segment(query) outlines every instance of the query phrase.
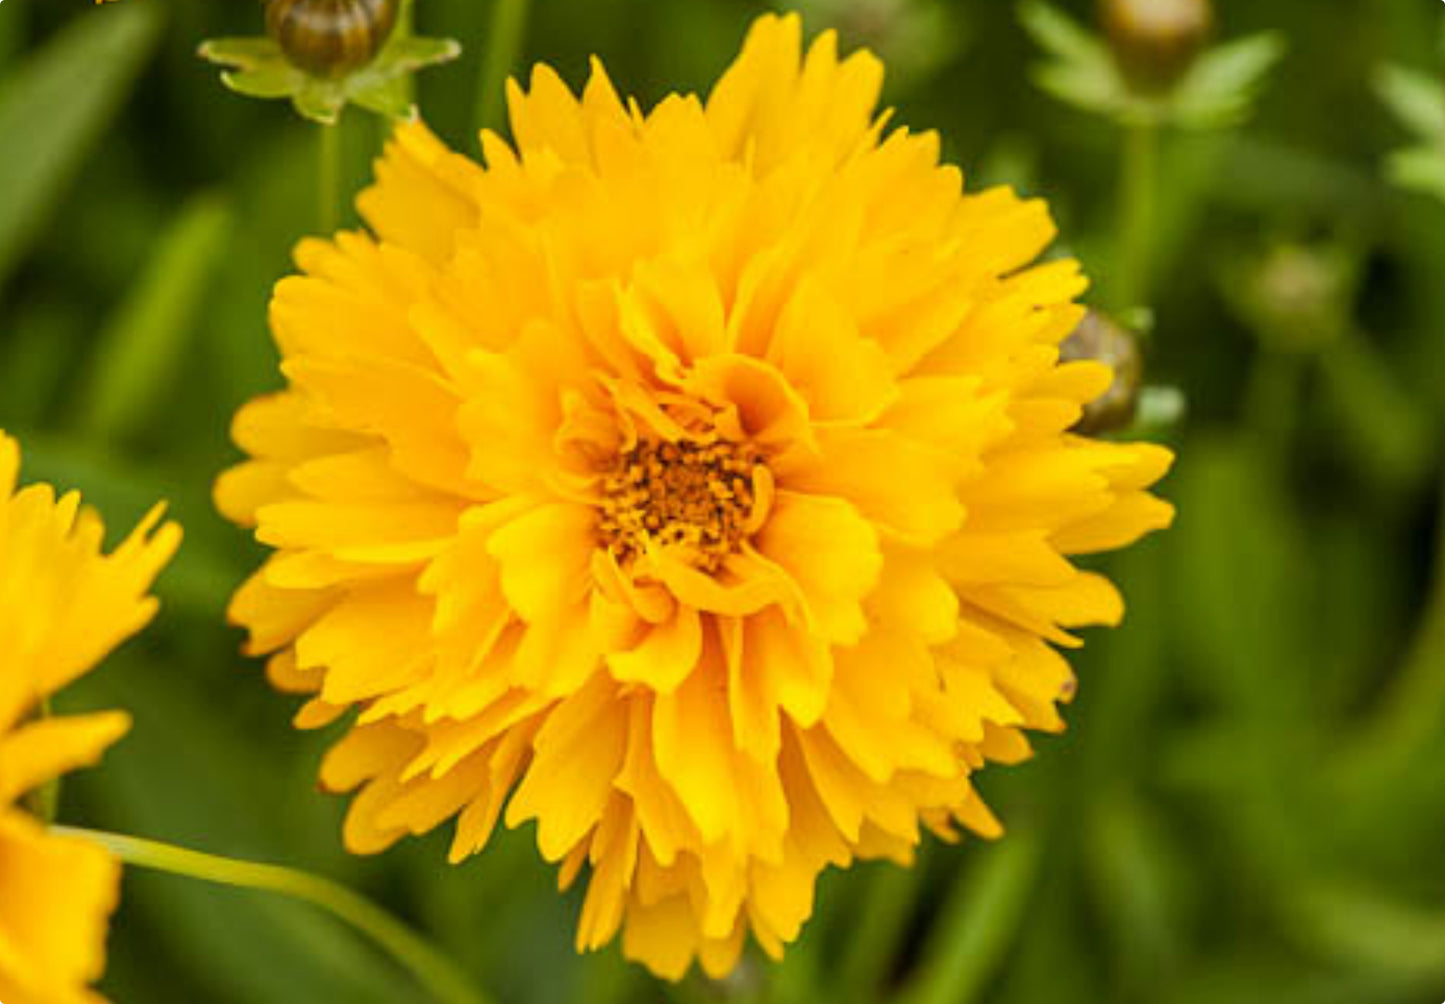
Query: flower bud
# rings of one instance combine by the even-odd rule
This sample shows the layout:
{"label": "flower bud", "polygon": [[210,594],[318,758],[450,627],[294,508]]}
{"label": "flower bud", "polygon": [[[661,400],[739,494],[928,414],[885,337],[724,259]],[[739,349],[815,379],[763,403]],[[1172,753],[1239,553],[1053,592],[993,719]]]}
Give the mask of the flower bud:
{"label": "flower bud", "polygon": [[1091,435],[1123,429],[1130,425],[1135,415],[1142,379],[1142,361],[1137,341],[1131,332],[1098,312],[1090,311],[1072,334],[1060,345],[1060,359],[1065,362],[1087,360],[1101,362],[1113,368],[1114,379],[1107,391],[1097,399],[1085,406],[1083,415],[1072,431],[1084,435]]}
{"label": "flower bud", "polygon": [[1166,89],[1181,78],[1203,46],[1213,22],[1211,0],[1101,0],[1103,20],[1120,67],[1131,84],[1141,89],[1153,91]]}
{"label": "flower bud", "polygon": [[292,64],[317,77],[343,77],[370,63],[380,52],[395,27],[400,0],[268,0],[266,15],[267,30]]}

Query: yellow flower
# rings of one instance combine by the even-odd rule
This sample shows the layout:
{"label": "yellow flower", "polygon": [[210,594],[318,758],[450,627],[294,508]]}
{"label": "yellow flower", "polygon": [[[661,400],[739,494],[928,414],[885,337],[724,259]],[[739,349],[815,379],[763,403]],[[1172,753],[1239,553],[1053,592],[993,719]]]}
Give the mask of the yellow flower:
{"label": "yellow flower", "polygon": [[300,244],[300,276],[279,283],[270,313],[288,387],[241,410],[234,437],[252,459],[221,478],[218,504],[276,552],[236,596],[231,611],[280,688],[314,695],[297,720],[307,728],[360,712],[321,768],[328,789],[357,792],[344,829],[349,849],[373,853],[455,817],[454,862],[481,850],[504,808],[508,826],[535,820],[539,849],[568,882],[589,871],[578,948],[597,948],[622,930],[624,952],[671,978],[697,958],[712,975],[731,969],[748,930],[776,957],[810,914],[816,875],[864,856],[909,861],[921,830],[1000,832],[969,780],[988,761],[1016,762],[1030,754],[1022,729],[1058,730],[1074,678],[1053,645],[1074,646],[1068,627],[1119,621],[1122,602],[1108,582],[1063,557],[1119,547],[1170,521],[1171,509],[1145,492],[1171,461],[1163,448],[1088,441],[1066,431],[1111,379],[1099,363],[1059,364],[1057,346],[1079,322],[1084,281],[1073,261],[1030,266],[1054,233],[1044,206],[1001,189],[966,195],[932,133],[887,132],[875,109],[882,67],[866,52],[840,60],[831,33],[803,52],[798,19],[763,17],[708,100],[670,96],[649,113],[619,98],[599,64],[579,101],[546,66],[509,94],[516,147],[484,134],[485,168],[446,149],[419,123],[400,127],[359,206],[373,231]]}
{"label": "yellow flower", "polygon": [[180,530],[173,523],[157,528],[161,511],[155,510],[109,557],[100,553],[104,526],[74,493],[57,500],[49,486],[37,485],[15,491],[20,454],[14,441],[0,432],[0,999],[9,1004],[67,1004],[102,1000],[87,988],[104,970],[106,926],[118,899],[120,868],[107,851],[81,839],[52,836],[17,804],[19,799],[68,771],[90,765],[129,728],[129,716],[118,711],[59,718],[34,718],[43,700],[81,675],[153,617],[157,605],[145,592],[179,544]]}

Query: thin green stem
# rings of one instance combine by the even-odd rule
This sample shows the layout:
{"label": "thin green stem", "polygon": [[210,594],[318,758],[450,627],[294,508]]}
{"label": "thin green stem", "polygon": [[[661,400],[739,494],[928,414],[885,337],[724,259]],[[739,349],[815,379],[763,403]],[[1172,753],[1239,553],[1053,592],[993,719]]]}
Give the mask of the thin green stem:
{"label": "thin green stem", "polygon": [[333,125],[318,125],[318,182],[317,186],[318,226],[321,233],[330,234],[337,229],[340,215],[341,163],[341,126],[339,121]]}
{"label": "thin green stem", "polygon": [[[36,818],[46,823],[52,822],[57,818],[61,791],[62,779],[57,776],[29,793],[24,799],[25,806]],[[36,712],[37,719],[42,721],[51,717],[53,713],[51,698],[47,696],[41,700]]]}
{"label": "thin green stem", "polygon": [[1120,206],[1118,272],[1115,307],[1121,311],[1147,307],[1151,300],[1158,186],[1160,132],[1156,122],[1136,122],[1126,126],[1122,154],[1119,201]]}
{"label": "thin green stem", "polygon": [[520,56],[528,16],[529,0],[495,0],[481,72],[480,87],[477,102],[478,128],[495,130],[502,127],[505,107],[505,84]]}
{"label": "thin green stem", "polygon": [[107,848],[126,864],[221,885],[277,893],[317,906],[361,932],[400,963],[442,1004],[490,1004],[489,999],[474,988],[461,972],[424,939],[374,903],[338,883],[294,869],[235,860],[129,836],[65,827],[54,827],[56,833],[90,840]]}

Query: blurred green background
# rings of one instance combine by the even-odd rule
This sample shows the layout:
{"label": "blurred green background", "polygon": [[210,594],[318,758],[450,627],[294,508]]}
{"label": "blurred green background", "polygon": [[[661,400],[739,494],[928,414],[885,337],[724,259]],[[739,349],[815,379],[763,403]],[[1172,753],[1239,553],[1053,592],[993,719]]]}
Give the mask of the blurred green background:
{"label": "blurred green background", "polygon": [[[186,548],[160,586],[165,607],[156,627],[60,700],[62,709],[128,706],[137,726],[99,769],[66,783],[62,819],[234,855],[298,865],[350,883],[425,931],[499,1002],[905,1001],[909,1004],[1072,1002],[1432,1004],[1445,998],[1445,565],[1441,523],[1445,420],[1445,199],[1397,188],[1384,167],[1393,150],[1420,144],[1414,176],[1445,162],[1444,7],[1428,0],[1219,0],[1217,41],[1274,30],[1288,47],[1245,122],[1211,130],[1165,129],[1161,143],[1148,382],[1182,390],[1187,413],[1153,428],[1181,457],[1163,491],[1181,510],[1176,528],[1111,562],[1132,605],[1124,628],[1090,636],[1068,735],[1040,738],[1033,763],[988,771],[980,785],[1011,830],[999,845],[927,846],[915,871],[872,865],[824,877],[818,913],[782,967],[752,956],[727,984],[660,985],[610,950],[580,959],[570,949],[579,897],[559,897],[525,830],[505,834],[462,868],[444,865],[446,834],[407,843],[380,859],[352,860],[339,851],[340,800],[315,793],[316,762],[328,737],[289,729],[293,701],[273,694],[221,618],[226,598],[259,553],[211,511],[208,483],[235,455],[225,433],[235,406],[279,382],[264,319],[270,284],[287,272],[289,247],[316,222],[317,131],[285,106],[234,96],[194,54],[202,38],[260,31],[259,4],[194,0],[8,0],[0,6],[0,424],[22,440],[26,478],[81,488],[117,532],[162,497],[187,528]],[[935,128],[976,185],[1007,182],[1050,199],[1062,228],[1062,250],[1080,255],[1107,303],[1119,236],[1121,129],[1043,93],[1030,76],[1043,56],[1006,0],[808,0],[808,28],[841,25],[845,44],[874,43],[892,64],[887,100],[911,128]],[[348,930],[302,905],[151,874],[128,874],[104,989],[122,1004],[423,1001],[403,973]],[[521,49],[580,86],[590,52],[602,55],[619,87],[650,104],[671,90],[706,89],[764,5],[743,0],[534,0]],[[463,41],[465,57],[419,78],[422,113],[452,143],[472,153],[493,0],[420,0],[419,29]],[[341,125],[347,189],[363,184],[383,129],[352,108]],[[1418,87],[1386,106],[1379,82],[1384,65],[1413,68]],[[1092,23],[1091,3],[1059,5]]]}

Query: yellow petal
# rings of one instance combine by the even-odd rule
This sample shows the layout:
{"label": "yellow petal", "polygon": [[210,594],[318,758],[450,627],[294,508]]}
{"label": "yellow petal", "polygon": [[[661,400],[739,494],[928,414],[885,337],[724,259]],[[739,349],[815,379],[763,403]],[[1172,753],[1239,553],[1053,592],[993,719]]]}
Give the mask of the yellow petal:
{"label": "yellow petal", "polygon": [[51,1000],[50,992],[62,1000],[72,993],[78,998],[82,987],[100,977],[104,967],[106,928],[119,897],[120,866],[103,848],[82,839],[47,835],[38,825],[15,811],[0,811],[0,952],[7,948],[18,957],[22,977],[42,991],[39,1000]]}
{"label": "yellow petal", "polygon": [[759,552],[785,570],[799,586],[805,598],[812,623],[820,635],[838,645],[856,642],[868,628],[860,602],[876,584],[883,563],[876,532],[852,505],[840,499],[779,490],[771,518],[756,539]]}
{"label": "yellow petal", "polygon": [[701,654],[703,635],[701,619],[694,608],[684,607],[678,609],[670,622],[652,628],[638,646],[629,650],[609,653],[606,660],[614,678],[623,683],[641,683],[661,693],[671,693],[694,668]]}
{"label": "yellow petal", "polygon": [[105,750],[122,736],[130,727],[130,715],[115,711],[88,715],[46,719],[30,724],[7,736],[0,736],[0,805],[11,803],[22,794],[65,773],[97,763]]}

